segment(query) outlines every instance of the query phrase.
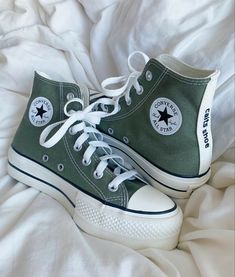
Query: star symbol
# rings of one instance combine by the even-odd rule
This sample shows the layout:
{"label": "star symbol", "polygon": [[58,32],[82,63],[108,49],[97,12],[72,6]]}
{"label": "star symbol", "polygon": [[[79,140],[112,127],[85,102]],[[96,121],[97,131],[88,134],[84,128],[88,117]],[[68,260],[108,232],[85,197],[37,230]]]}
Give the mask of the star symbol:
{"label": "star symbol", "polygon": [[173,115],[168,114],[167,109],[167,107],[165,107],[164,111],[162,111],[158,110],[159,114],[160,112],[160,117],[159,121],[164,121],[168,127],[168,119],[174,116],[171,116]]}
{"label": "star symbol", "polygon": [[43,114],[47,112],[47,111],[43,109],[43,103],[40,108],[36,107],[37,111],[37,112],[36,116],[40,116],[42,120],[43,117]]}

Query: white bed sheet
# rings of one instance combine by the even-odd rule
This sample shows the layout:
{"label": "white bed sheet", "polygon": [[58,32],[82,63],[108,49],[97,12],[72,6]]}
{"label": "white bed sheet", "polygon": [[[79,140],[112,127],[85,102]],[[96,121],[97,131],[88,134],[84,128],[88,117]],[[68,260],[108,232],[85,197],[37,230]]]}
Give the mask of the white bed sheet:
{"label": "white bed sheet", "polygon": [[[0,0],[0,277],[15,276],[103,276],[212,276],[234,276],[234,91],[234,43],[233,14],[234,4],[232,0],[209,0],[199,1],[177,0],[120,1],[112,0],[79,1],[71,0]],[[152,248],[134,251],[124,246],[92,237],[80,231],[62,206],[49,197],[10,178],[7,173],[7,151],[25,108],[31,87],[34,70],[43,71],[56,79],[84,83],[92,88],[99,89],[100,83],[104,78],[127,73],[127,57],[133,50],[141,50],[154,58],[162,53],[169,53],[181,58],[187,63],[203,68],[219,68],[221,72],[215,97],[212,114],[212,127],[214,142],[212,176],[209,182],[194,192],[188,200],[178,201],[184,211],[184,219],[178,247],[171,251],[164,251]]]}

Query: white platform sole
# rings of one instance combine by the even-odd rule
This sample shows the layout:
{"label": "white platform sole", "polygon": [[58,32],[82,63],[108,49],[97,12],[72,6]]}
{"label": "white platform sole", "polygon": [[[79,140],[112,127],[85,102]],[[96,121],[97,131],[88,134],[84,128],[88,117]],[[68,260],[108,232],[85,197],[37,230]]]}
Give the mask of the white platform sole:
{"label": "white platform sole", "polygon": [[135,249],[139,249],[149,247],[155,247],[168,250],[173,249],[177,244],[182,221],[182,212],[178,207],[174,211],[164,214],[147,214],[135,213],[106,205],[81,191],[54,173],[35,162],[21,155],[10,148],[8,156],[9,160],[8,169],[9,175],[21,182],[25,184],[33,187],[51,196],[64,206],[73,218],[77,225],[86,232],[99,238],[106,239],[126,245]]}
{"label": "white platform sole", "polygon": [[210,176],[211,172],[210,170],[204,175],[200,177],[196,178],[188,178],[178,177],[165,172],[161,170],[149,162],[129,147],[116,139],[109,136],[103,133],[104,141],[105,141],[113,148],[113,152],[118,154],[124,158],[124,160],[131,164],[147,181],[150,184],[169,196],[176,198],[188,198],[192,192],[194,190],[202,185],[206,183]]}

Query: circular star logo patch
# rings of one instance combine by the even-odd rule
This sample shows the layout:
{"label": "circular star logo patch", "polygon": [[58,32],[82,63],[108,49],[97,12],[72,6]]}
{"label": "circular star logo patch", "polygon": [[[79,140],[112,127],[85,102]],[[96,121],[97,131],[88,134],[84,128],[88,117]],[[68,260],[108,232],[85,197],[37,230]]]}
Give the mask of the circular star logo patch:
{"label": "circular star logo patch", "polygon": [[51,119],[53,115],[53,107],[51,103],[47,98],[43,97],[36,97],[32,102],[29,109],[29,119],[32,124],[37,127],[40,127],[45,125],[50,122]]}
{"label": "circular star logo patch", "polygon": [[164,135],[171,135],[177,132],[181,126],[182,122],[182,115],[179,108],[178,107],[174,102],[167,98],[161,97],[155,100],[152,104],[150,110],[150,120],[153,127],[159,134]]}

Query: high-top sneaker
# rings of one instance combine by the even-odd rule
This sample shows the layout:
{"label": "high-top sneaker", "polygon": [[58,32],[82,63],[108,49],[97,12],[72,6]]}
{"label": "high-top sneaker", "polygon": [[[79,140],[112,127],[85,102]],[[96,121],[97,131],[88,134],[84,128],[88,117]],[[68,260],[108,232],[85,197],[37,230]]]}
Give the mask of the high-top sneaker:
{"label": "high-top sneaker", "polygon": [[98,237],[122,243],[133,248],[156,247],[167,249],[171,249],[176,246],[182,220],[182,213],[179,207],[168,197],[148,184],[144,183],[134,169],[126,169],[123,165],[123,159],[116,154],[113,154],[108,144],[102,141],[102,135],[94,126],[99,123],[101,118],[107,116],[107,112],[93,111],[94,106],[99,104],[110,105],[114,101],[110,99],[99,99],[96,103],[88,105],[88,91],[85,87],[63,82],[52,81],[36,73],[32,93],[21,123],[17,131],[9,151],[9,162],[8,171],[12,177],[47,194],[59,201],[71,214],[78,226],[88,233]]}
{"label": "high-top sneaker", "polygon": [[[128,61],[129,68],[131,72],[129,76],[112,77],[102,81],[103,95],[114,98],[119,104],[120,111],[115,115],[102,119],[101,124],[97,127],[104,134],[104,140],[130,163],[145,177],[148,182],[165,193],[173,197],[183,198],[188,197],[193,190],[206,182],[210,175],[210,167],[212,152],[211,117],[212,103],[219,71],[197,69],[185,64],[170,55],[162,55],[157,59],[150,59],[143,53],[138,51],[130,55]],[[132,66],[132,58],[136,55],[142,55],[146,64],[144,69],[141,73]],[[107,87],[121,82],[126,82],[123,86],[117,89],[111,89]],[[92,94],[91,99],[95,99],[101,95]]]}

